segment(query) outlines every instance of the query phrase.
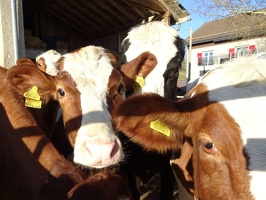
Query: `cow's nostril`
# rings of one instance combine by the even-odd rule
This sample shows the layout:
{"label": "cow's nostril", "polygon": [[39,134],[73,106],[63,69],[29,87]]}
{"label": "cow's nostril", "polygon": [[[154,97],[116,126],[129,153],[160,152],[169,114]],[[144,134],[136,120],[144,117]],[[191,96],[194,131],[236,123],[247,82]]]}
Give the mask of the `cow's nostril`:
{"label": "cow's nostril", "polygon": [[116,140],[114,142],[114,146],[110,156],[111,158],[115,156],[119,149],[119,146]]}
{"label": "cow's nostril", "polygon": [[111,160],[118,151],[119,150],[119,146],[117,142],[115,141],[111,141],[113,142],[103,143],[105,144],[86,143],[86,147],[92,157],[92,159],[96,160],[103,163],[109,160]]}

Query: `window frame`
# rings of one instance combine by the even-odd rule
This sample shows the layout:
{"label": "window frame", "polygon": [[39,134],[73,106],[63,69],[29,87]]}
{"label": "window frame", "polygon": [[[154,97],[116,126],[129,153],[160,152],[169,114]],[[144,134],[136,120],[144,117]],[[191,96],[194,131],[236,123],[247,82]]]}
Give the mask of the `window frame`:
{"label": "window frame", "polygon": [[208,51],[202,52],[202,66],[205,66],[214,65],[214,51],[212,50],[210,51]]}

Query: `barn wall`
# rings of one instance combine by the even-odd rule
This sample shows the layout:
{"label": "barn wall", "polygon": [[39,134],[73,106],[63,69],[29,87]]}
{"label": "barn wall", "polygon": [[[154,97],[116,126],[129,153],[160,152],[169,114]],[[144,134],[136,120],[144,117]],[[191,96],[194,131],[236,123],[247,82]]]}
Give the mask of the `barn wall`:
{"label": "barn wall", "polygon": [[113,51],[118,52],[120,51],[120,46],[121,42],[126,35],[127,30],[122,31],[111,34],[104,37],[98,38],[93,40],[89,40],[85,37],[79,35],[73,30],[59,20],[54,17],[50,14],[46,12],[38,12],[39,17],[35,21],[33,30],[31,31],[32,37],[39,37],[41,41],[45,43],[45,49],[38,49],[34,48],[33,52],[29,53],[30,47],[27,47],[28,57],[32,58],[36,57],[39,53],[50,49],[54,49],[62,53],[64,53],[89,45],[93,45],[102,46]]}
{"label": "barn wall", "polygon": [[90,41],[89,43],[92,45],[102,46],[106,48],[116,52],[120,52],[120,45],[122,41],[125,37],[127,32],[127,30],[123,31],[121,31],[107,36]]}

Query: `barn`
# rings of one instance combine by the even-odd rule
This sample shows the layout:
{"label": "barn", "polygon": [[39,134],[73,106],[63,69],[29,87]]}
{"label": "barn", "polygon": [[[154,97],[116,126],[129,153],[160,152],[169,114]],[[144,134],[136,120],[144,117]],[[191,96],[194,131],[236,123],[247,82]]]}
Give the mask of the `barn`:
{"label": "barn", "polygon": [[119,1],[109,0],[96,0],[92,1],[78,0],[77,1],[67,0],[63,1],[59,0],[50,0],[46,1],[42,0],[13,0],[11,1],[1,1],[0,5],[1,9],[0,25],[2,32],[0,39],[0,43],[3,44],[1,48],[0,65],[5,66],[11,66],[18,57],[25,57],[34,58],[41,52],[49,49],[53,49],[64,53],[89,44],[99,45],[114,51],[120,51],[120,44],[129,28],[142,22],[154,20],[164,20],[170,25],[183,23],[190,20],[190,14],[178,1],[168,0],[148,0],[144,1],[132,0],[123,0]]}

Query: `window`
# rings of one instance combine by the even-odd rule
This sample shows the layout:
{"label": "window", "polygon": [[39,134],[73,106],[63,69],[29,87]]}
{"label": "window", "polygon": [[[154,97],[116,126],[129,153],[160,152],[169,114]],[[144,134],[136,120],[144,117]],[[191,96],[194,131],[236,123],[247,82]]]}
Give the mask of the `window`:
{"label": "window", "polygon": [[244,45],[246,46],[241,46],[234,48],[229,49],[229,54],[228,56],[229,60],[230,60],[235,57],[243,57],[248,55],[251,54],[255,53],[256,51],[255,45],[249,45],[251,46]]}
{"label": "window", "polygon": [[249,54],[249,50],[248,46],[242,46],[240,47],[236,47],[236,56],[239,57],[243,57],[248,55]]}
{"label": "window", "polygon": [[213,65],[214,63],[213,51],[209,51],[211,52],[204,52],[203,54],[202,65],[207,66],[209,65]]}

